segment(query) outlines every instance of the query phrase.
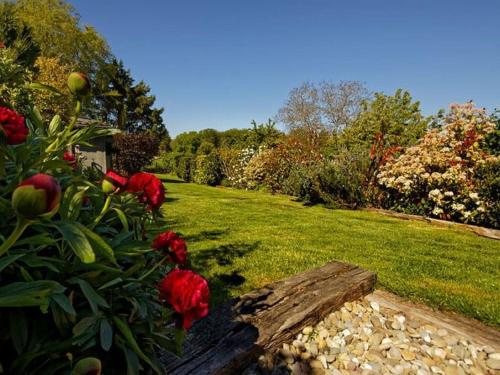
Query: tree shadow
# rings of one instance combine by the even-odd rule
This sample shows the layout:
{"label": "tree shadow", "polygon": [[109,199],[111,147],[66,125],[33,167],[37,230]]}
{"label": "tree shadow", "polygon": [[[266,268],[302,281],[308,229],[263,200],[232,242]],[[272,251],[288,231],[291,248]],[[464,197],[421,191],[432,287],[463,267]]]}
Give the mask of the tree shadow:
{"label": "tree shadow", "polygon": [[226,272],[219,272],[214,274],[208,278],[211,294],[211,304],[217,306],[225,302],[231,298],[231,292],[245,283],[246,279],[242,274],[242,270],[231,268],[234,263],[235,259],[244,257],[259,247],[260,242],[247,243],[245,242],[234,242],[236,243],[225,244],[204,250],[197,251],[190,254],[190,265],[193,269],[203,273],[215,266],[220,266],[229,268]]}
{"label": "tree shadow", "polygon": [[174,198],[167,195],[165,198],[165,202],[164,200],[165,203],[176,201],[180,199],[178,198]]}
{"label": "tree shadow", "polygon": [[214,229],[216,230],[212,230],[202,231],[196,234],[193,235],[189,235],[182,237],[186,240],[188,244],[190,243],[197,242],[205,240],[214,240],[218,239],[224,235],[228,233],[228,229]]}
{"label": "tree shadow", "polygon": [[228,266],[233,264],[234,259],[243,257],[256,249],[260,245],[260,241],[256,241],[252,243],[240,241],[232,243],[226,244],[195,252],[191,254],[191,261],[194,268],[203,269],[209,268],[211,263],[215,262],[218,266]]}

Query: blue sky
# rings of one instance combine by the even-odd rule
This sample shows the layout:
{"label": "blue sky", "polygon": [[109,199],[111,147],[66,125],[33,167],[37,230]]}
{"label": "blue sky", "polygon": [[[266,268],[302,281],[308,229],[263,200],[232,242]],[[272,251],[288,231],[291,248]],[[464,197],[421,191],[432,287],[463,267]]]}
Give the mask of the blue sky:
{"label": "blue sky", "polygon": [[321,81],[360,80],[371,90],[391,93],[399,87],[409,90],[413,97],[421,101],[424,113],[431,114],[453,102],[462,102],[472,99],[479,105],[491,109],[500,106],[500,0],[483,1],[441,0],[377,0],[329,0],[181,0],[173,1],[151,0],[70,0],[81,15],[82,23],[92,24],[108,41],[114,54],[122,59],[137,80],[143,79],[150,85],[159,105],[165,107],[165,121],[172,136],[184,131],[208,128],[224,129],[248,126],[252,119],[262,122],[275,115],[286,99],[288,92],[305,81]]}

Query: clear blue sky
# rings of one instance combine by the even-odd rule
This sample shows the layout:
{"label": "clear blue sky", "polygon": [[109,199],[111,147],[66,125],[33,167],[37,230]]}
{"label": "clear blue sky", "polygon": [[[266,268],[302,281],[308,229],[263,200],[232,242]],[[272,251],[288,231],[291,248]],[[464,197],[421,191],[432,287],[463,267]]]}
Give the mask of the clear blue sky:
{"label": "clear blue sky", "polygon": [[473,98],[478,105],[492,109],[500,106],[500,0],[481,1],[443,0],[357,0],[223,0],[181,0],[173,1],[151,0],[70,0],[81,15],[83,23],[92,24],[108,41],[114,54],[123,60],[137,80],[143,79],[150,85],[159,105],[165,107],[165,120],[171,134],[210,127],[220,129],[248,126],[251,120],[263,121],[276,114],[290,90],[305,81],[338,80],[361,80],[370,90],[390,93],[399,87],[409,90],[415,99],[420,99],[425,114],[430,114],[452,102],[463,102]]}

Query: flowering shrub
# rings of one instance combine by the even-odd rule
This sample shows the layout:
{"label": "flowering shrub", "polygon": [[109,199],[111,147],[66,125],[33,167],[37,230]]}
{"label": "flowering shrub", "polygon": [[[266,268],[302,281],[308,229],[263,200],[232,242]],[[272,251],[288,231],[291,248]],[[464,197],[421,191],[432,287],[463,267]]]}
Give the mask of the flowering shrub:
{"label": "flowering shrub", "polygon": [[162,233],[151,243],[146,232],[153,221],[161,224],[160,206],[164,201],[165,192],[161,181],[152,174],[139,172],[128,178],[110,170],[99,185],[86,179],[74,165],[75,160],[66,152],[72,145],[90,143],[94,138],[115,134],[116,130],[93,127],[75,128],[81,97],[89,88],[70,84],[77,110],[67,125],[56,115],[47,126],[34,110],[22,115],[11,109],[0,106],[0,266],[0,319],[4,323],[0,335],[0,369],[9,374],[60,373],[87,374],[113,374],[164,373],[156,351],[158,347],[178,352],[185,331],[193,321],[207,315],[209,294],[207,283],[201,276],[183,269],[188,255],[185,242],[173,232]]}
{"label": "flowering shrub", "polygon": [[486,152],[483,148],[483,141],[487,135],[495,131],[496,125],[486,114],[484,110],[475,108],[471,102],[463,105],[453,105],[441,128],[430,130],[416,146],[407,148],[401,156],[389,160],[380,170],[378,176],[378,183],[384,194],[383,204],[388,207],[449,220],[499,227],[499,215],[492,215],[492,210],[498,205],[496,199],[484,191],[482,171],[489,168],[498,168],[500,158]]}

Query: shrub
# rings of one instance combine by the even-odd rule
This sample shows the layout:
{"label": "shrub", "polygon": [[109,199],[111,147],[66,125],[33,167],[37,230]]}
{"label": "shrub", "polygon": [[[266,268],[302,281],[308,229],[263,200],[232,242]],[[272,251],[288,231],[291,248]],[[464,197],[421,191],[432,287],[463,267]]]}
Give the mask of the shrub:
{"label": "shrub", "polygon": [[194,155],[185,155],[181,154],[176,156],[175,169],[176,175],[180,178],[186,182],[191,182],[194,174],[195,165],[194,160]]}
{"label": "shrub", "polygon": [[0,213],[3,218],[0,222],[0,318],[4,324],[0,334],[0,360],[2,371],[13,374],[56,373],[75,373],[84,368],[101,369],[108,374],[165,373],[155,351],[159,347],[178,352],[185,331],[195,319],[205,316],[208,305],[208,288],[204,279],[188,270],[179,270],[174,262],[185,262],[186,246],[182,239],[166,231],[152,243],[147,239],[149,225],[160,218],[159,207],[164,199],[164,188],[156,176],[146,173],[137,173],[129,179],[110,172],[104,178],[102,187],[87,180],[64,153],[72,145],[86,143],[97,137],[115,134],[116,130],[91,126],[81,129],[74,129],[78,111],[68,125],[56,116],[48,126],[34,112],[26,118],[0,105],[0,177]]}
{"label": "shrub", "polygon": [[495,197],[495,177],[488,177],[488,189],[483,185],[486,171],[498,170],[499,157],[487,153],[484,148],[484,138],[495,131],[496,125],[486,114],[484,110],[475,108],[472,102],[464,105],[452,105],[449,114],[445,117],[443,126],[439,129],[430,130],[416,146],[407,148],[402,155],[387,162],[378,175],[378,182],[384,193],[384,206],[400,210],[408,210],[438,218],[499,227],[498,223],[490,219],[498,201]]}
{"label": "shrub", "polygon": [[148,133],[135,133],[127,134],[125,133],[114,136],[113,143],[114,154],[113,157],[113,164],[116,170],[123,174],[128,175],[135,173],[143,169],[146,165],[150,164],[154,157],[158,153],[159,143],[158,137],[156,135]]}
{"label": "shrub", "polygon": [[368,158],[363,155],[359,150],[353,151],[344,150],[326,162],[318,174],[318,180],[320,196],[323,201],[335,207],[356,208],[364,206],[367,202],[367,182]]}
{"label": "shrub", "polygon": [[282,192],[289,195],[297,197],[300,200],[306,203],[319,203],[323,201],[320,194],[318,183],[318,174],[320,170],[320,166],[309,166],[305,167],[295,166],[290,169],[288,177],[283,182]]}
{"label": "shrub", "polygon": [[222,176],[221,177],[220,163],[217,154],[213,152],[207,155],[198,155],[195,160],[195,171],[193,181],[199,184],[204,184],[212,186],[218,185],[220,183]]}

